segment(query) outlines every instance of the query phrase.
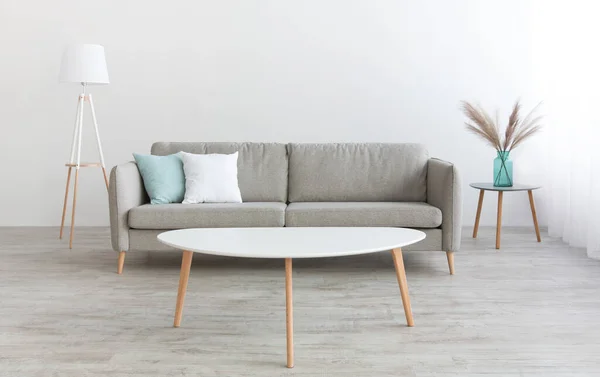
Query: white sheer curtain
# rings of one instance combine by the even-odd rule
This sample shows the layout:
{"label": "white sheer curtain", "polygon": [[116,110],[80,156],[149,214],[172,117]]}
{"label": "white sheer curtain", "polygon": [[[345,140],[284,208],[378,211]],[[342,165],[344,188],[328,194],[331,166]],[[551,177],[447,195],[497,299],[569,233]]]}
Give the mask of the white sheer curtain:
{"label": "white sheer curtain", "polygon": [[544,122],[548,139],[548,198],[546,211],[550,236],[560,237],[571,246],[586,248],[589,257],[600,259],[600,30],[597,17],[600,12],[600,4],[593,1],[549,1],[535,0],[532,9],[533,26],[532,61],[538,87],[544,100],[543,112],[547,115]]}

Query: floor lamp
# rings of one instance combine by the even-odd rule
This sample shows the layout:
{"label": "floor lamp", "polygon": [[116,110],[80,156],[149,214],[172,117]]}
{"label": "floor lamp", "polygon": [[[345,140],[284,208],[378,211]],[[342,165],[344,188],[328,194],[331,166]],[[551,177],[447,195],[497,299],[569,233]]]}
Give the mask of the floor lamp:
{"label": "floor lamp", "polygon": [[[68,169],[59,238],[62,239],[67,206],[72,169],[75,169],[69,247],[72,248],[74,233],[75,217],[79,172],[79,168],[90,167],[101,167],[105,183],[108,191],[108,182],[94,106],[91,94],[86,94],[86,87],[90,84],[108,84],[109,80],[103,46],[87,44],[69,46],[65,51],[63,56],[59,78],[59,82],[78,83],[82,85],[82,92],[78,97],[75,125],[73,132],[69,162],[65,164]],[[89,102],[99,154],[100,162],[82,163],[81,158],[84,104]]]}

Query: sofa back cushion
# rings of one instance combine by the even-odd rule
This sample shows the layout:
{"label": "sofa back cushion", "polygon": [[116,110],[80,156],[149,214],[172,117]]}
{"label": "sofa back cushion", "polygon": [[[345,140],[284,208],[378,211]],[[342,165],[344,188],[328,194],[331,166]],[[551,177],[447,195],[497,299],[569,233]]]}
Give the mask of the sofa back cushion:
{"label": "sofa back cushion", "polygon": [[365,202],[378,201],[382,202],[403,201],[426,201],[426,181],[428,154],[424,146],[416,144],[356,143],[288,144],[289,162],[289,202],[333,202],[344,201]]}
{"label": "sofa back cushion", "polygon": [[238,180],[243,202],[286,202],[288,186],[288,158],[285,144],[273,143],[263,143],[243,142],[239,143],[229,142],[157,142],[152,145],[151,151],[152,155],[168,155],[182,151],[197,154],[208,154],[212,153],[229,154],[239,152],[238,163]]}

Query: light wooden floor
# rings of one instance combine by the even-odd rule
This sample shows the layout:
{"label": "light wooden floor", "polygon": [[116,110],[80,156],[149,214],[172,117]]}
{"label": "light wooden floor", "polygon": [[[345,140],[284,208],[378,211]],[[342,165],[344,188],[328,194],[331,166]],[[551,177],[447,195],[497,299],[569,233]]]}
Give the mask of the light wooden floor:
{"label": "light wooden floor", "polygon": [[294,262],[294,292],[296,368],[285,369],[284,261],[270,261],[194,256],[182,326],[178,329],[172,328],[181,253],[128,253],[123,276],[115,274],[117,254],[110,249],[108,229],[78,229],[73,251],[68,249],[67,240],[59,241],[57,228],[1,228],[0,233],[0,376],[459,376],[600,376],[600,262],[586,258],[584,251],[572,250],[543,234],[543,243],[536,244],[533,229],[504,229],[502,251],[494,250],[494,229],[482,227],[479,240],[469,239],[470,230],[466,229],[463,250],[456,254],[456,276],[449,276],[444,252],[406,252],[405,261],[416,327],[407,328],[390,253],[333,259]]}

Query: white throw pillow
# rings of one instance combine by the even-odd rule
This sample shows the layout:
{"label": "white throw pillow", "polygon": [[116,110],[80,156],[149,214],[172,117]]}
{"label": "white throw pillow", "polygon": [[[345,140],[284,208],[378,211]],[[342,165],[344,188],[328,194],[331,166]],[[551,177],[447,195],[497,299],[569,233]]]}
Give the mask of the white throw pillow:
{"label": "white throw pillow", "polygon": [[241,195],[238,184],[237,169],[238,152],[231,154],[194,154],[181,152],[185,177],[185,193],[183,203],[193,204],[196,203],[242,203]]}

